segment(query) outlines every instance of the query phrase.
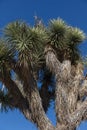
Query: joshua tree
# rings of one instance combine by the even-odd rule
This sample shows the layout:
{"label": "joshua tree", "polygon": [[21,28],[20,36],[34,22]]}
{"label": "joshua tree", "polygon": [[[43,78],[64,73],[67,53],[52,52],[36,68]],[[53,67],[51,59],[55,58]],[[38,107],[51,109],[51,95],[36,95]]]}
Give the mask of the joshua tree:
{"label": "joshua tree", "polygon": [[[38,129],[43,130],[74,130],[81,122],[83,120],[87,119],[87,102],[86,98],[87,94],[87,80],[84,76],[84,67],[82,59],[80,53],[79,48],[79,44],[82,43],[85,38],[85,34],[79,29],[68,25],[61,19],[59,18],[51,20],[50,21],[47,27],[41,23],[36,25],[32,27],[23,22],[19,21],[14,22],[7,25],[3,31],[3,35],[0,41],[0,80],[2,85],[3,83],[5,87],[3,91],[0,89],[0,100],[2,109],[7,109],[11,108],[11,109],[15,108],[20,110],[24,115],[27,119],[31,121],[37,125]],[[53,126],[51,122],[46,115],[46,112],[51,103],[52,99],[55,103],[56,121],[56,126]],[[42,83],[41,87],[37,87],[37,83],[39,79]]]}

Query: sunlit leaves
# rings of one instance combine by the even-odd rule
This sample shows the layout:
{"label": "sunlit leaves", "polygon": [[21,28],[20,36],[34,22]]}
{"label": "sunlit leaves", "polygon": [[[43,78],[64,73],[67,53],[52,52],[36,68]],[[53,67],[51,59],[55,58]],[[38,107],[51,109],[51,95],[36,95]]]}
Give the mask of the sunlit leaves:
{"label": "sunlit leaves", "polygon": [[[6,40],[12,49],[15,55],[17,51],[18,53],[18,55],[19,59],[18,57],[19,62],[22,62],[22,60],[27,60],[29,62],[30,59],[32,63],[34,58],[35,61],[39,61],[41,53],[43,53],[44,46],[47,38],[47,34],[45,33],[45,29],[43,29],[38,27],[34,28],[36,27],[30,27],[25,24],[26,23],[19,22],[15,22],[10,24],[5,28],[5,34]],[[40,54],[37,53],[40,52]]]}
{"label": "sunlit leaves", "polygon": [[67,59],[71,60],[72,64],[73,63],[77,62],[80,58],[79,47],[78,49],[78,44],[83,42],[84,41],[86,37],[82,30],[79,29],[74,27],[70,26],[63,21],[62,19],[58,18],[59,19],[54,19],[50,21],[48,29],[49,40],[51,44],[57,51],[58,56],[61,62],[62,61],[65,59]]}
{"label": "sunlit leaves", "polygon": [[6,41],[11,45],[9,46],[15,49],[13,50],[18,50],[20,52],[21,51],[25,51],[23,50],[28,48],[27,47],[26,43],[28,43],[29,32],[28,34],[29,28],[28,30],[27,25],[21,22],[17,22],[19,21],[15,22],[8,24],[9,25],[5,28],[5,32],[4,30]]}
{"label": "sunlit leaves", "polygon": [[62,41],[66,38],[65,37],[67,29],[67,25],[66,24],[63,20],[59,18],[60,19],[54,20],[56,19],[51,20],[49,24],[49,31],[48,29],[49,33],[49,38],[50,36],[51,43],[57,47],[59,47],[63,46],[64,42]]}
{"label": "sunlit leaves", "polygon": [[[58,19],[54,19],[49,21],[48,27],[42,26],[44,27],[40,26],[35,27],[35,26],[32,27],[28,25],[24,22],[18,21],[8,24],[4,31],[5,37],[7,44],[11,51],[14,55],[14,57],[17,56],[17,59],[20,64],[23,62],[24,64],[25,60],[27,63],[31,63],[32,67],[34,68],[34,67],[38,68],[42,63],[43,66],[44,62],[44,49],[45,45],[49,43],[50,44],[55,48],[58,52],[57,52],[60,57],[61,55],[62,60],[69,58],[71,59],[69,60],[77,60],[79,59],[79,53],[78,49],[77,44],[82,42],[85,38],[84,32],[79,29],[74,27],[69,26],[66,22],[59,18]],[[78,57],[78,58],[74,58],[74,57]]]}
{"label": "sunlit leaves", "polygon": [[70,45],[71,44],[77,44],[83,42],[83,39],[84,41],[86,37],[82,30],[81,30],[77,28],[70,27],[68,30],[67,39]]}

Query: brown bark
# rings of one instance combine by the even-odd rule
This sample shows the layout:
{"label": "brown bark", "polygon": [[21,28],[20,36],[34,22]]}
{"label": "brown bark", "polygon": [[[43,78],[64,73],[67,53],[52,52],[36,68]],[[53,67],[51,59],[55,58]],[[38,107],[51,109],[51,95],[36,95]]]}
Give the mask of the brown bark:
{"label": "brown bark", "polygon": [[84,81],[81,86],[79,90],[79,95],[81,99],[83,96],[87,96],[87,79],[84,79]]}
{"label": "brown bark", "polygon": [[67,123],[68,115],[68,111],[67,100],[68,102],[67,98],[67,94],[66,90],[67,91],[66,87],[66,83],[70,74],[70,69],[68,72],[67,70],[66,66],[67,67],[66,63],[68,63],[69,68],[71,68],[70,65],[69,61],[65,62],[62,64],[60,63],[56,57],[56,56],[53,49],[49,46],[47,46],[45,50],[46,58],[46,63],[47,65],[54,74],[55,74],[56,78],[56,88],[55,92],[56,94],[55,105],[56,105],[55,107],[56,109],[57,123],[60,122],[61,124],[65,124]]}
{"label": "brown bark", "polygon": [[[6,72],[6,76],[4,78],[0,76],[0,79],[5,85],[13,96],[14,104],[15,107],[19,108],[19,109],[25,116],[28,120],[30,120],[37,125],[38,129],[43,130],[75,130],[76,127],[82,120],[87,119],[87,100],[83,101],[82,102],[82,98],[84,95],[87,96],[87,87],[86,83],[87,83],[86,79],[83,79],[83,69],[82,64],[80,64],[72,65],[70,61],[66,59],[62,63],[59,61],[57,56],[54,50],[50,45],[46,46],[45,51],[46,64],[50,71],[54,74],[56,79],[55,98],[55,107],[57,122],[55,127],[52,125],[50,121],[46,115],[43,107],[42,102],[37,85],[33,75],[32,69],[30,65],[27,62],[20,65],[15,65],[17,66],[13,67],[16,73],[23,82],[17,81],[18,80],[13,81],[10,76],[8,72]],[[44,92],[46,90],[42,88]],[[16,98],[17,100],[14,99]]]}
{"label": "brown bark", "polygon": [[[22,71],[23,69],[22,74],[24,70],[25,71],[24,74],[24,82],[23,87],[25,95],[26,99],[27,98],[31,112],[32,118],[32,120],[35,124],[36,122],[37,128],[38,126],[40,130],[51,130],[51,129],[53,130],[54,127],[52,125],[50,121],[47,117],[43,108],[41,99],[39,93],[36,83],[36,81],[34,79],[33,74],[31,70],[32,70],[30,64],[29,67],[27,63],[26,62],[26,66],[22,66]],[[28,116],[28,112],[26,113],[25,111],[24,113],[27,118],[28,119],[29,119]]]}
{"label": "brown bark", "polygon": [[70,89],[68,97],[68,100],[69,110],[71,114],[74,110],[75,111],[77,104],[79,89],[82,78],[82,73],[83,75],[82,70],[82,65],[80,64],[78,64],[75,69],[75,76],[71,76],[73,77],[69,79],[69,84],[68,84],[70,88]]}
{"label": "brown bark", "polygon": [[54,128],[49,120],[46,115],[44,110],[42,106],[42,102],[38,91],[37,86],[34,79],[33,80],[33,76],[30,72],[29,80],[29,84],[27,85],[29,85],[31,89],[30,94],[26,95],[27,99],[28,99],[30,108],[31,108],[32,118],[33,122],[36,123],[40,130],[49,130]]}
{"label": "brown bark", "polygon": [[[78,96],[82,97],[83,95],[87,93],[86,86],[85,86],[81,88],[82,77],[83,73],[83,68],[82,64],[79,63],[79,64],[72,66],[74,65],[71,65],[70,61],[66,60],[62,63],[58,60],[56,55],[54,51],[51,46],[47,46],[45,50],[46,63],[48,67],[53,74],[55,74],[56,80],[56,91],[55,89],[56,96],[55,103],[56,111],[57,121],[57,125],[58,127],[60,123],[61,125],[59,129],[61,129],[74,130],[77,125],[81,122],[83,115],[84,117],[84,112],[86,115],[87,111],[86,112],[87,107],[86,102],[78,101]],[[62,126],[64,126],[64,128],[61,127]],[[73,69],[74,67],[74,71]],[[78,104],[78,108],[77,106]]]}

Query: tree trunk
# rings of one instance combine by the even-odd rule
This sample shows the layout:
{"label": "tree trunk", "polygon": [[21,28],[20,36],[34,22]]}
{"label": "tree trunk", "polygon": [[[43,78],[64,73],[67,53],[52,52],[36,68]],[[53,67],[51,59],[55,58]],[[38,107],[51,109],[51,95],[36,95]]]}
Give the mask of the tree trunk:
{"label": "tree trunk", "polygon": [[[24,105],[21,110],[27,119],[30,120],[37,125],[38,129],[43,130],[75,130],[76,126],[80,123],[83,117],[87,111],[87,101],[86,101],[82,103],[82,100],[78,101],[78,96],[81,98],[84,93],[87,93],[86,88],[86,84],[84,88],[84,84],[86,83],[81,84],[82,78],[82,68],[81,64],[77,64],[76,66],[72,66],[70,61],[68,60],[64,60],[62,63],[59,61],[55,52],[51,46],[46,46],[45,51],[46,65],[55,76],[56,80],[55,97],[55,107],[57,123],[55,127],[52,124],[46,115],[44,110],[42,104],[41,98],[37,87],[36,82],[33,77],[33,76],[30,66],[28,67],[27,63],[26,66],[24,69],[25,70],[24,77],[24,82],[23,87],[24,93],[23,95],[26,99],[28,103],[28,106]],[[79,107],[79,103],[80,101],[81,105]],[[82,84],[84,89],[81,88]],[[74,72],[71,70],[75,70]],[[22,70],[22,74],[23,76],[23,72]],[[23,65],[22,68],[23,70]]]}
{"label": "tree trunk", "polygon": [[[85,95],[83,94],[87,95],[87,80],[85,79],[83,79],[83,69],[82,64],[80,64],[72,65],[70,61],[66,59],[62,63],[59,61],[57,56],[55,52],[51,46],[46,46],[45,51],[46,65],[49,69],[55,76],[56,81],[55,96],[55,105],[56,119],[57,121],[56,126],[53,126],[51,122],[46,115],[43,107],[42,102],[37,85],[36,81],[34,79],[33,74],[31,70],[31,66],[28,66],[27,62],[25,67],[23,64],[20,68],[15,66],[16,73],[20,71],[20,75],[17,75],[22,78],[23,82],[22,86],[20,83],[20,82],[12,80],[9,73],[6,72],[6,77],[5,75],[4,79],[0,77],[2,82],[5,83],[5,84],[9,91],[12,95],[15,102],[14,104],[17,109],[18,107],[20,111],[24,114],[27,119],[32,121],[35,125],[36,124],[39,130],[75,130],[78,124],[79,125],[80,124],[82,120],[87,119],[87,100],[83,101],[82,102],[82,97]],[[22,88],[22,90],[19,89],[19,86],[23,87]],[[15,96],[16,98],[18,100],[15,100]]]}
{"label": "tree trunk", "polygon": [[[55,129],[62,130],[75,130],[76,126],[80,123],[84,114],[85,112],[86,114],[87,107],[86,105],[87,101],[83,102],[81,106],[77,108],[77,104],[79,103],[78,98],[79,94],[79,90],[83,91],[79,88],[81,88],[82,84],[81,85],[83,74],[83,68],[82,64],[79,63],[79,64],[73,66],[69,60],[66,60],[61,63],[60,62],[57,57],[55,52],[52,47],[48,45],[49,46],[46,46],[45,50],[46,64],[52,73],[55,74],[56,82],[56,86],[55,95],[56,93],[55,100],[55,106],[57,121],[57,125]],[[84,88],[85,92],[87,92],[86,89],[85,90]],[[84,84],[83,85],[84,87]],[[83,92],[84,94],[84,91]]]}

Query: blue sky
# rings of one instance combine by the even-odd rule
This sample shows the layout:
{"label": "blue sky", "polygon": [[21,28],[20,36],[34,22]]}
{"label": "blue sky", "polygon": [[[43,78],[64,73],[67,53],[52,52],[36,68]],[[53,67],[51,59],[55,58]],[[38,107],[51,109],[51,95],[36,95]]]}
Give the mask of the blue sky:
{"label": "blue sky", "polygon": [[[7,25],[10,22],[20,19],[25,21],[31,25],[35,24],[34,23],[34,17],[32,16],[36,15],[42,18],[45,24],[47,24],[49,20],[50,19],[59,17],[63,19],[68,23],[73,26],[75,26],[81,28],[87,35],[87,0],[0,0],[0,29],[1,29]],[[36,127],[24,118],[24,117],[20,112],[16,110],[17,111],[10,111],[7,113],[0,113],[0,130],[19,130],[17,129],[24,130],[36,130]],[[52,107],[48,113],[48,117],[52,120],[53,124],[55,124],[55,119],[54,114],[52,111]],[[81,47],[82,51],[82,54],[85,55],[87,54],[87,47],[86,42],[84,42]],[[85,123],[83,122],[78,129],[79,130],[85,130],[87,129],[87,125],[86,121]]]}

